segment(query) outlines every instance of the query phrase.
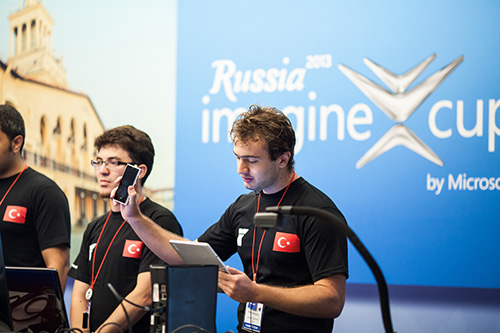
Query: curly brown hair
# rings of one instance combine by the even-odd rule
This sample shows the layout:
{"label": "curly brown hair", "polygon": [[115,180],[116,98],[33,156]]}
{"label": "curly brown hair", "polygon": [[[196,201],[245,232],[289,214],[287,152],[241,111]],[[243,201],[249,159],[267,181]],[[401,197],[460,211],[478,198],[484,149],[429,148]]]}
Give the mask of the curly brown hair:
{"label": "curly brown hair", "polygon": [[235,122],[234,122],[230,131],[231,138],[233,142],[239,141],[245,143],[252,141],[255,142],[262,138],[266,142],[271,160],[275,160],[285,152],[290,152],[290,159],[287,166],[290,171],[294,169],[294,149],[296,141],[294,130],[290,121],[286,115],[281,111],[273,107],[263,107],[256,105],[251,105],[247,111],[239,115]]}
{"label": "curly brown hair", "polygon": [[115,145],[127,151],[133,162],[139,164],[143,164],[147,166],[147,171],[144,177],[142,178],[141,183],[143,185],[151,172],[153,167],[155,153],[151,138],[144,132],[130,125],[124,125],[106,131],[95,139],[94,146],[98,152],[103,146]]}

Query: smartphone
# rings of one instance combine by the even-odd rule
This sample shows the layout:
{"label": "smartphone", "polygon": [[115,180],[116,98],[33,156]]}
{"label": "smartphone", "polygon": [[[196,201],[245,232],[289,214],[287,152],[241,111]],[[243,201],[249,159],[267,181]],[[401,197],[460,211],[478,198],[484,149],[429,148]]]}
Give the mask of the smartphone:
{"label": "smartphone", "polygon": [[134,186],[137,180],[140,173],[141,169],[131,164],[127,164],[121,180],[119,184],[118,188],[113,199],[115,201],[121,204],[126,205],[129,199],[128,190],[128,186]]}

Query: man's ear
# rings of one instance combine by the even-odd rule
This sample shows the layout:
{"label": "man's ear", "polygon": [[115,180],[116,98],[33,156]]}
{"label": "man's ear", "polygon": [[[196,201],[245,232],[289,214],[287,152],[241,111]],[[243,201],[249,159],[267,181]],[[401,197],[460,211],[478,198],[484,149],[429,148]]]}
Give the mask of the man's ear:
{"label": "man's ear", "polygon": [[291,155],[291,153],[289,152],[285,152],[280,156],[278,157],[279,163],[279,167],[282,168],[286,168],[290,159]]}
{"label": "man's ear", "polygon": [[11,148],[14,154],[19,153],[21,150],[21,146],[22,148],[24,140],[22,136],[23,135],[18,135],[12,139],[11,142]]}
{"label": "man's ear", "polygon": [[141,164],[137,166],[141,169],[141,173],[140,171],[138,178],[140,179],[144,178],[148,170],[148,168],[145,164]]}

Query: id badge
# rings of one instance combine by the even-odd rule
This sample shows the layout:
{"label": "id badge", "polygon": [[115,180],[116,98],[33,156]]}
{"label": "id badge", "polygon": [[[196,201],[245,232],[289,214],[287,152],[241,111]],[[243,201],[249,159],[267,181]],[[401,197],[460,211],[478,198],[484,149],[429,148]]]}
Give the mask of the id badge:
{"label": "id badge", "polygon": [[263,315],[264,305],[260,303],[251,302],[247,302],[245,310],[243,326],[242,328],[247,331],[252,332],[257,332],[255,333],[261,332],[261,324]]}
{"label": "id badge", "polygon": [[88,329],[90,325],[90,313],[91,303],[92,302],[88,301],[86,309],[83,313],[82,322],[82,328],[84,329]]}

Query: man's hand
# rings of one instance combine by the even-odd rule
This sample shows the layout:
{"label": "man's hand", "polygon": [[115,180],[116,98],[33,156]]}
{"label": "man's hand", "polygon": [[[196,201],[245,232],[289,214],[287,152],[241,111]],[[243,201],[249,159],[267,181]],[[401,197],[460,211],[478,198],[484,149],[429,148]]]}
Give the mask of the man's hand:
{"label": "man's hand", "polygon": [[240,271],[231,267],[227,267],[231,274],[220,272],[218,280],[219,286],[228,296],[234,300],[242,303],[253,302],[261,303],[269,307],[296,315],[318,318],[335,318],[339,316],[342,310],[345,299],[345,285],[346,277],[342,274],[337,274],[318,280],[314,284],[291,287],[281,287],[256,283],[252,281],[247,275]]}
{"label": "man's hand", "polygon": [[[128,189],[129,199],[127,204],[125,205],[116,202],[112,200],[112,204],[115,206],[119,205],[121,214],[124,220],[139,219],[142,215],[142,214],[139,208],[140,201],[143,198],[139,198],[135,189],[133,186],[129,186]],[[113,199],[116,193],[118,186],[113,189],[109,198]],[[114,181],[117,185],[121,182],[122,177],[120,176]]]}
{"label": "man's hand", "polygon": [[[125,205],[111,201],[115,208],[118,204],[123,219],[131,226],[139,237],[148,247],[152,251],[161,259],[171,265],[179,265],[184,263],[183,261],[174,249],[169,245],[169,239],[188,240],[167,230],[162,228],[149,218],[142,214],[140,210],[139,205],[143,198],[143,196],[138,194],[134,186],[129,186],[128,189],[129,199],[127,204]],[[117,190],[118,186],[113,189],[109,197],[113,199]],[[120,176],[114,181],[118,185],[121,180]]]}
{"label": "man's hand", "polygon": [[227,266],[228,269],[231,274],[229,274],[219,271],[218,280],[219,287],[231,298],[236,301],[244,303],[250,301],[254,301],[255,293],[258,287],[257,284],[251,281],[246,274],[234,268]]}

